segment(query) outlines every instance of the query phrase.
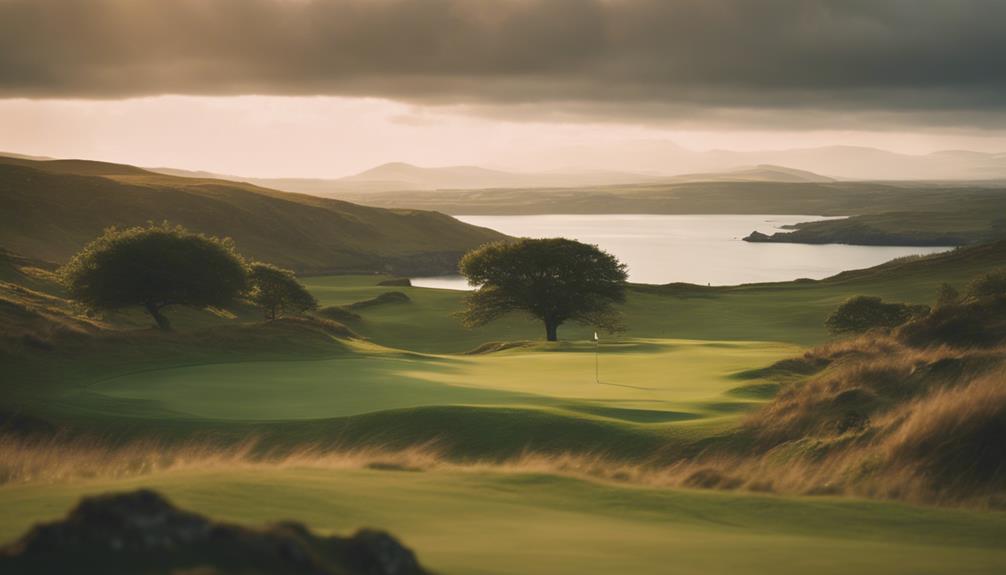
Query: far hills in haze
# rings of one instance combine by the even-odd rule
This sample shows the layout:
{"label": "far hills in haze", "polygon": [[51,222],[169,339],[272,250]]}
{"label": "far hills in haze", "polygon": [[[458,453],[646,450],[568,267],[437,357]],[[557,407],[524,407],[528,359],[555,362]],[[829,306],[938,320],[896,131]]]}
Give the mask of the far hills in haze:
{"label": "far hills in haze", "polygon": [[381,165],[352,176],[336,179],[288,178],[250,178],[168,168],[149,168],[155,172],[182,177],[211,178],[239,180],[265,187],[326,197],[340,197],[365,193],[414,191],[496,189],[566,188],[645,184],[702,182],[831,182],[832,178],[807,171],[772,165],[758,165],[715,172],[662,176],[651,174],[594,170],[528,173],[495,170],[473,166],[422,167],[399,162]]}
{"label": "far hills in haze", "polygon": [[[178,176],[235,179],[275,189],[331,197],[341,197],[374,192],[497,189],[569,188],[643,184],[668,184],[694,182],[756,182],[821,183],[833,181],[903,181],[907,182],[1006,181],[1006,153],[997,154],[968,151],[944,151],[921,155],[901,154],[868,147],[839,146],[775,151],[744,152],[720,150],[697,152],[663,141],[629,142],[606,149],[588,147],[556,151],[551,158],[547,152],[534,162],[544,165],[566,165],[561,169],[544,169],[537,171],[511,171],[474,166],[423,167],[401,162],[387,163],[344,178],[255,178],[162,168],[149,168],[154,171]],[[577,159],[570,165],[569,157]]]}

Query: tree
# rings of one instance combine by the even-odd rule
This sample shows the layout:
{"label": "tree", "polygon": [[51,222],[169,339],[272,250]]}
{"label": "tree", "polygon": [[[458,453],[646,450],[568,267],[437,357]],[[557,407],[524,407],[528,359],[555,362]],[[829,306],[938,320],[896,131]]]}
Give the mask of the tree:
{"label": "tree", "polygon": [[249,279],[251,290],[250,299],[264,310],[266,319],[273,320],[285,313],[301,313],[318,308],[318,301],[297,281],[293,272],[269,264],[256,262],[250,266]]}
{"label": "tree", "polygon": [[196,307],[226,307],[246,288],[246,270],[242,258],[237,254],[231,241],[193,233],[181,227],[172,227],[166,224],[122,229],[110,228],[71,259],[60,272],[70,297],[93,309],[113,310],[140,305],[151,315],[161,330],[170,330],[170,323],[161,311],[168,306],[185,305]]}
{"label": "tree", "polygon": [[899,326],[916,317],[923,315],[929,311],[928,306],[912,305],[900,303],[884,303],[880,297],[856,296],[849,299],[837,308],[826,320],[826,325],[831,332],[836,334],[849,333],[861,333],[876,328],[891,328]]}
{"label": "tree", "polygon": [[620,328],[620,317],[613,304],[623,302],[627,268],[613,256],[591,245],[560,238],[556,239],[521,239],[516,241],[491,243],[470,252],[461,260],[460,270],[470,283],[479,287],[466,298],[466,309],[461,315],[466,325],[473,326],[483,325],[511,312],[524,312],[544,322],[548,341],[557,341],[557,327],[570,320],[614,331]]}

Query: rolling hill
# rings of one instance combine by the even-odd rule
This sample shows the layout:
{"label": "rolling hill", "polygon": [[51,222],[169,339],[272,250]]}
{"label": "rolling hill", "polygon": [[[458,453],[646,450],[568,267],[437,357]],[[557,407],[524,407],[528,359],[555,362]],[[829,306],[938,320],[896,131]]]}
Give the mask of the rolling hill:
{"label": "rolling hill", "polygon": [[755,166],[744,167],[718,172],[687,174],[672,177],[661,181],[677,182],[679,183],[690,182],[784,182],[792,183],[806,182],[834,182],[832,178],[809,171],[768,164],[763,164]]}
{"label": "rolling hill", "polygon": [[454,189],[523,188],[570,186],[591,186],[636,183],[661,179],[651,174],[595,170],[531,172],[516,172],[497,170],[476,166],[421,167],[402,162],[390,162],[344,178],[252,178],[214,174],[209,172],[180,170],[171,168],[149,168],[155,172],[184,177],[210,177],[244,181],[269,188],[328,197],[339,197],[344,193],[369,193],[373,192]]}
{"label": "rolling hill", "polygon": [[871,147],[838,145],[804,148],[746,151],[716,149],[710,150],[691,150],[668,140],[629,140],[598,145],[565,147],[519,155],[512,160],[531,166],[567,165],[572,169],[581,168],[651,172],[662,174],[678,174],[694,172],[715,173],[741,166],[769,164],[809,171],[841,179],[861,181],[878,180],[919,181],[1001,180],[1006,177],[1006,153],[947,150],[924,154],[906,154]]}
{"label": "rolling hill", "polygon": [[347,202],[273,190],[244,183],[216,179],[176,177],[126,165],[78,160],[38,161],[7,157],[0,159],[0,245],[27,256],[57,262],[64,261],[108,226],[127,226],[165,220],[208,234],[231,237],[244,255],[295,269],[302,273],[327,273],[391,271],[397,273],[439,273],[453,271],[461,254],[475,246],[505,237],[491,230],[468,225],[440,213],[419,210],[364,207]]}

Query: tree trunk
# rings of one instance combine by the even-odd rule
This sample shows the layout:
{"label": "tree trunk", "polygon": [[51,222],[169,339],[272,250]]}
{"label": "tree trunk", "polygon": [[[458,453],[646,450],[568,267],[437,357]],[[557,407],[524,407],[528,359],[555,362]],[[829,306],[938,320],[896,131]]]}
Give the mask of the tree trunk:
{"label": "tree trunk", "polygon": [[547,341],[558,341],[557,334],[558,323],[554,321],[549,320],[545,320],[546,333]]}
{"label": "tree trunk", "polygon": [[162,314],[159,306],[151,303],[145,304],[145,308],[149,314],[153,317],[157,324],[158,328],[164,331],[170,331],[171,329],[170,323],[167,317]]}

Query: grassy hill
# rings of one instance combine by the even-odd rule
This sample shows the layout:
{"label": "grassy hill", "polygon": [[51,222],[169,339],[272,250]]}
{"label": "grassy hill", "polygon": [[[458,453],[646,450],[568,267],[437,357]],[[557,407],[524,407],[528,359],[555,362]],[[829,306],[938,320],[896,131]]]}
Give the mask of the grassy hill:
{"label": "grassy hill", "polygon": [[457,259],[467,250],[504,236],[487,229],[466,225],[440,213],[407,209],[376,209],[340,201],[277,191],[225,180],[183,178],[154,173],[132,166],[76,160],[36,161],[14,158],[0,158],[0,245],[28,256],[61,263],[110,225],[127,226],[166,220],[206,233],[233,238],[242,254],[307,273],[394,271],[398,273],[438,273],[454,271]]}

